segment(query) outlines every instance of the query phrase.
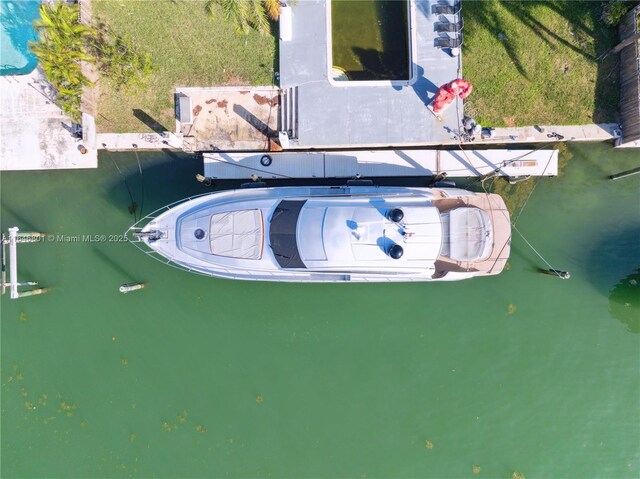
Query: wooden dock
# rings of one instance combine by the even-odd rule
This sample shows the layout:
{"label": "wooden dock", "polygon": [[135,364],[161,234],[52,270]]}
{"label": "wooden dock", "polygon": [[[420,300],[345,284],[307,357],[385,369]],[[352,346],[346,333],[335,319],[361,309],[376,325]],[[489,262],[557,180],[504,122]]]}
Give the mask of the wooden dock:
{"label": "wooden dock", "polygon": [[[638,33],[638,15],[640,15],[640,6],[637,6],[626,15],[619,25],[619,34],[624,46],[620,52],[620,82],[621,92],[620,103],[621,107],[622,145],[637,142],[640,138],[640,44],[636,37]],[[625,42],[626,39],[632,39],[632,42]]]}
{"label": "wooden dock", "polygon": [[365,178],[380,177],[411,177],[434,176],[446,173],[447,177],[476,177],[491,174],[513,178],[527,176],[557,176],[558,151],[549,149],[541,150],[516,150],[506,149],[484,150],[411,150],[371,150],[320,152],[222,153],[203,153],[204,177],[219,179],[248,179],[253,175],[266,179],[311,178],[352,178],[359,175]]}

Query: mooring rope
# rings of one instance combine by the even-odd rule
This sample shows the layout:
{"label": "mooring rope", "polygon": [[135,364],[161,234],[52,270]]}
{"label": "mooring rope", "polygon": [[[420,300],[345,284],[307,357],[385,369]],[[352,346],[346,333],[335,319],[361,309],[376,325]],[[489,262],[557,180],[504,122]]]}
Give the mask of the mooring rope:
{"label": "mooring rope", "polygon": [[526,207],[528,202],[532,195],[539,182],[541,177],[544,176],[545,173],[548,167],[553,156],[553,150],[543,171],[542,175],[537,178],[534,185],[529,194],[523,205],[518,213],[517,217],[514,219],[513,223],[514,227],[515,225],[524,211],[525,207]]}
{"label": "mooring rope", "polygon": [[526,238],[519,230],[514,223],[511,223],[513,228],[520,236],[536,255],[549,267],[548,274],[552,274],[557,276],[562,279],[569,279],[569,273],[555,269],[535,248]]}

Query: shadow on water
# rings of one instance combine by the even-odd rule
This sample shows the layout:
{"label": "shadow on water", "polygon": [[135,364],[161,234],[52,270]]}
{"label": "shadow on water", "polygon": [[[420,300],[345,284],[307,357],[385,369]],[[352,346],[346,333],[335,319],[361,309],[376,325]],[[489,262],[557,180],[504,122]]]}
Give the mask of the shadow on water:
{"label": "shadow on water", "polygon": [[12,1],[2,0],[2,4],[0,7],[0,24],[11,42],[12,48],[20,54],[25,59],[26,63],[22,65],[2,65],[2,75],[23,74],[29,73],[38,65],[38,60],[30,51],[28,47],[28,42],[36,40],[37,36],[33,28],[33,21],[39,18],[39,7],[41,3],[39,0],[30,0]]}
{"label": "shadow on water", "polygon": [[[635,228],[608,234],[595,244],[584,261],[587,266],[586,273],[589,281],[599,293],[605,296],[613,295],[621,283],[633,278],[629,274],[640,262],[640,230]],[[635,292],[640,296],[640,288]],[[626,278],[620,281],[620,277]],[[614,296],[618,298],[618,293]]]}
{"label": "shadow on water", "polygon": [[390,0],[392,1],[376,1],[375,4],[378,21],[380,29],[382,48],[382,60],[387,69],[389,78],[393,80],[408,80],[410,76],[410,57],[408,11],[409,6],[407,1]]}
{"label": "shadow on water", "polygon": [[[0,211],[2,211],[1,217],[2,219],[2,231],[6,231],[8,227],[18,226],[22,232],[23,231],[39,232],[48,233],[45,231],[41,231],[42,226],[38,228],[28,219],[23,216],[12,207],[7,205],[6,198],[3,197]],[[13,222],[9,225],[9,219]]]}
{"label": "shadow on water", "polygon": [[640,267],[631,274],[622,279],[614,286],[609,295],[609,312],[610,316],[626,325],[628,331],[636,334],[640,333]]}
{"label": "shadow on water", "polygon": [[132,282],[139,282],[139,280],[112,257],[106,254],[103,250],[98,247],[93,247],[92,251],[94,255],[98,260],[111,269],[122,278],[123,281]]}
{"label": "shadow on water", "polygon": [[[114,175],[112,184],[107,188],[110,201],[118,207],[125,211],[129,211],[132,201],[141,207],[144,211],[137,211],[138,216],[149,213],[165,205],[184,198],[203,193],[207,191],[204,186],[196,181],[195,175],[202,172],[202,161],[199,156],[179,153],[165,149],[159,152],[116,152],[100,151],[99,160],[114,164],[120,174]],[[140,170],[136,157],[137,153],[140,163]]]}
{"label": "shadow on water", "polygon": [[[115,170],[107,189],[110,202],[123,212],[128,212],[133,204],[144,208],[143,215],[173,202],[202,193],[240,188],[244,184],[250,182],[251,178],[214,180],[210,187],[196,181],[195,176],[203,173],[203,165],[201,156],[166,150],[151,152],[137,152],[142,172],[141,176],[139,170],[135,152],[113,152],[101,150],[99,154],[99,162],[106,167],[111,167]],[[263,180],[268,187],[303,186],[343,186],[347,184],[348,178],[290,178],[274,179],[268,178]],[[416,176],[414,177],[380,177],[370,178],[376,186],[401,186],[422,187],[432,185],[434,176]],[[475,179],[456,178],[455,182],[461,187],[473,186]],[[141,211],[135,211],[138,216]],[[131,219],[132,224],[134,219],[132,214]]]}
{"label": "shadow on water", "polygon": [[362,71],[358,71],[352,70],[347,72],[348,77],[352,81],[388,80],[390,77],[385,67],[385,64],[383,59],[384,53],[379,51],[374,48],[370,48],[366,49],[358,47],[352,47],[353,54],[358,58],[358,62],[362,67]]}
{"label": "shadow on water", "polygon": [[[536,260],[535,254],[522,242],[520,237],[516,235],[512,236],[511,256],[516,255],[528,265],[527,271],[534,273],[540,273],[544,268],[544,263],[540,260]],[[516,245],[513,244],[514,240],[519,242]]]}

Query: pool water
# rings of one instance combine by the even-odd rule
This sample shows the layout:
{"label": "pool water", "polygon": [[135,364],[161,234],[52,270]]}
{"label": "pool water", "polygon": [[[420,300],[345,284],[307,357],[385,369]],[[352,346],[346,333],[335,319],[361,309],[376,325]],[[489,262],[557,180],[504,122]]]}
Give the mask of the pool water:
{"label": "pool water", "polygon": [[332,65],[335,71],[344,73],[336,80],[365,81],[408,81],[410,76],[409,49],[408,4],[406,0],[334,0],[330,2],[331,14]]}
{"label": "pool water", "polygon": [[33,21],[39,18],[39,7],[41,2],[37,0],[0,0],[0,75],[24,75],[32,72],[38,64],[38,58],[29,51],[28,42],[37,38],[33,25]]}

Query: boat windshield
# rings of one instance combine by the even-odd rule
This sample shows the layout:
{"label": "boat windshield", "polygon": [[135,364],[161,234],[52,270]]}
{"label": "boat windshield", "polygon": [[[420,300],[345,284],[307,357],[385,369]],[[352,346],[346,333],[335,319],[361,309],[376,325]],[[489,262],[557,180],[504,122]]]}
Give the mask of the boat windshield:
{"label": "boat windshield", "polygon": [[300,256],[296,239],[296,231],[298,219],[302,208],[307,200],[296,201],[284,200],[279,203],[274,212],[271,219],[269,237],[272,250],[277,261],[281,268],[306,268]]}

